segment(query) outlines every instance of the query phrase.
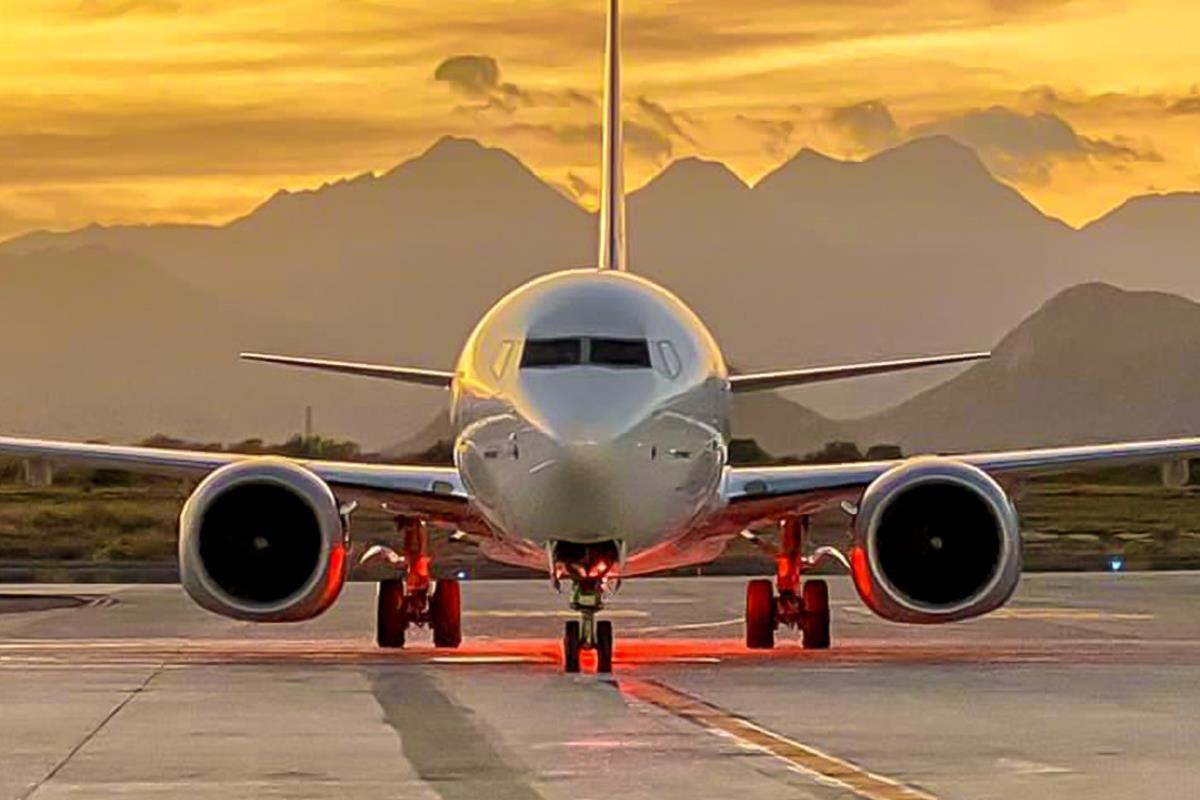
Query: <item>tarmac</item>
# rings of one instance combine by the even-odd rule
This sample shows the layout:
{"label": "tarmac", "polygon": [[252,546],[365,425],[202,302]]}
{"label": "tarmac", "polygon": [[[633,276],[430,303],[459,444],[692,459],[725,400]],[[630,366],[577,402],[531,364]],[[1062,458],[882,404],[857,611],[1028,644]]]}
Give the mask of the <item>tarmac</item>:
{"label": "tarmac", "polygon": [[374,586],[352,583],[332,611],[312,622],[270,627],[227,620],[194,607],[177,586],[0,586],[0,798],[441,798],[445,800],[842,798],[928,800],[932,798],[1200,798],[1200,573],[1028,575],[1012,604],[984,619],[946,626],[912,627],[880,622],[862,607],[848,582],[833,578],[834,647],[826,652],[803,651],[789,632],[772,653],[751,653],[740,644],[744,578],[630,580],[612,600],[609,613],[618,633],[614,675],[561,675],[557,650],[567,603],[543,581],[473,581],[464,585],[466,642],[458,651],[434,650],[422,630],[404,652],[382,652],[372,645]]}

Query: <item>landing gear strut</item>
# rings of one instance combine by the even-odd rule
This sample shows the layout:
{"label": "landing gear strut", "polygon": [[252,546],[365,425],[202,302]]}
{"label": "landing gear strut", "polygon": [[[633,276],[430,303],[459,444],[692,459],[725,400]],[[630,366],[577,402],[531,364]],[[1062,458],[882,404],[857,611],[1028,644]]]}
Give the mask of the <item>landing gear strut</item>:
{"label": "landing gear strut", "polygon": [[827,583],[821,580],[800,581],[804,569],[814,564],[815,560],[805,556],[803,549],[809,526],[807,517],[792,517],[782,521],[780,546],[776,555],[776,569],[775,588],[768,579],[751,580],[747,587],[745,619],[746,644],[749,649],[770,649],[774,647],[776,629],[782,625],[799,629],[802,635],[802,644],[805,649],[827,649],[830,645],[830,616]]}
{"label": "landing gear strut", "polygon": [[428,532],[423,521],[402,519],[397,523],[404,540],[403,554],[401,558],[405,573],[403,578],[380,581],[377,602],[376,640],[380,648],[399,648],[405,646],[407,629],[414,625],[428,625],[432,630],[435,647],[456,648],[461,644],[461,592],[458,580],[444,579],[433,582],[430,575],[430,558],[428,554]]}
{"label": "landing gear strut", "polygon": [[564,628],[563,647],[564,672],[577,674],[581,668],[581,653],[585,650],[595,650],[597,659],[597,673],[606,674],[612,672],[614,639],[612,622],[608,620],[597,620],[596,615],[602,610],[605,593],[609,588],[609,571],[621,561],[621,546],[616,542],[604,542],[589,544],[558,542],[550,550],[554,583],[557,587],[565,577],[572,581],[571,609],[580,613],[580,619],[567,621]]}

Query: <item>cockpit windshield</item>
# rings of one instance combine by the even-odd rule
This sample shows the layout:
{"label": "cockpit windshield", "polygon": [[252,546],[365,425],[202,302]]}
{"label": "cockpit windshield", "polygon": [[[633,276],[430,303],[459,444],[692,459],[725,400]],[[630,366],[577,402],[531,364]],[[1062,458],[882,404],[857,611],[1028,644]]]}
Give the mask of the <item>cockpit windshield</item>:
{"label": "cockpit windshield", "polygon": [[521,368],[548,368],[589,365],[623,368],[648,368],[652,366],[648,342],[644,339],[609,338],[601,337],[565,337],[548,339],[529,339],[525,342],[521,362]]}

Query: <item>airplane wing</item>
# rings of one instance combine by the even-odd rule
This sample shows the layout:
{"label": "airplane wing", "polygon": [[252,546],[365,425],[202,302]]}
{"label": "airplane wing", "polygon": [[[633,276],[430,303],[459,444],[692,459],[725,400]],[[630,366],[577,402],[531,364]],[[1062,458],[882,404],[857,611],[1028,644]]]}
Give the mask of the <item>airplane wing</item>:
{"label": "airplane wing", "polygon": [[744,392],[766,390],[909,370],[933,366],[952,364],[987,359],[992,355],[988,352],[973,352],[844,365],[829,366],[791,370],[730,375],[731,390],[735,392]]}
{"label": "airplane wing", "polygon": [[[890,460],[856,463],[734,468],[727,470],[724,494],[727,504],[723,524],[744,527],[789,513],[812,513],[840,501],[857,499],[870,483],[903,460]],[[1004,483],[1004,479],[1143,463],[1157,463],[1200,458],[1200,437],[1177,439],[954,455],[948,456],[984,470]]]}
{"label": "airplane wing", "polygon": [[363,363],[256,353],[241,353],[240,358],[245,360],[362,376],[415,384],[449,388],[454,378],[454,372]]}
{"label": "airplane wing", "polygon": [[[405,466],[305,459],[292,459],[297,463],[311,470],[329,484],[341,502],[355,501],[392,515],[411,515],[468,527],[478,527],[478,520],[468,502],[468,496],[457,470],[452,467]],[[258,458],[262,456],[219,452],[194,451],[0,437],[0,456],[44,459],[52,462],[162,475],[201,478],[226,464]]]}

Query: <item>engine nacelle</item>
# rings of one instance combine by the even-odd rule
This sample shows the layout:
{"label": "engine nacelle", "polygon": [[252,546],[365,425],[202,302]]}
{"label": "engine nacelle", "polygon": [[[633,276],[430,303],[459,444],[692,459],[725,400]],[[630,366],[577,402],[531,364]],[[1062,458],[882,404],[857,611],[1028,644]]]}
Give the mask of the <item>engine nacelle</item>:
{"label": "engine nacelle", "polygon": [[948,458],[918,457],[894,467],[871,483],[862,497],[854,526],[855,541],[850,560],[854,583],[865,604],[885,619],[911,623],[943,623],[982,615],[1003,605],[1015,590],[1021,574],[1020,534],[1016,511],[1002,487],[988,474],[973,466]]}
{"label": "engine nacelle", "polygon": [[182,584],[190,596],[202,607],[227,617],[262,622],[302,621],[316,616],[328,608],[339,594],[347,573],[348,534],[331,488],[310,470],[281,458],[257,458],[226,465],[207,476],[189,497],[180,516],[179,558]]}

